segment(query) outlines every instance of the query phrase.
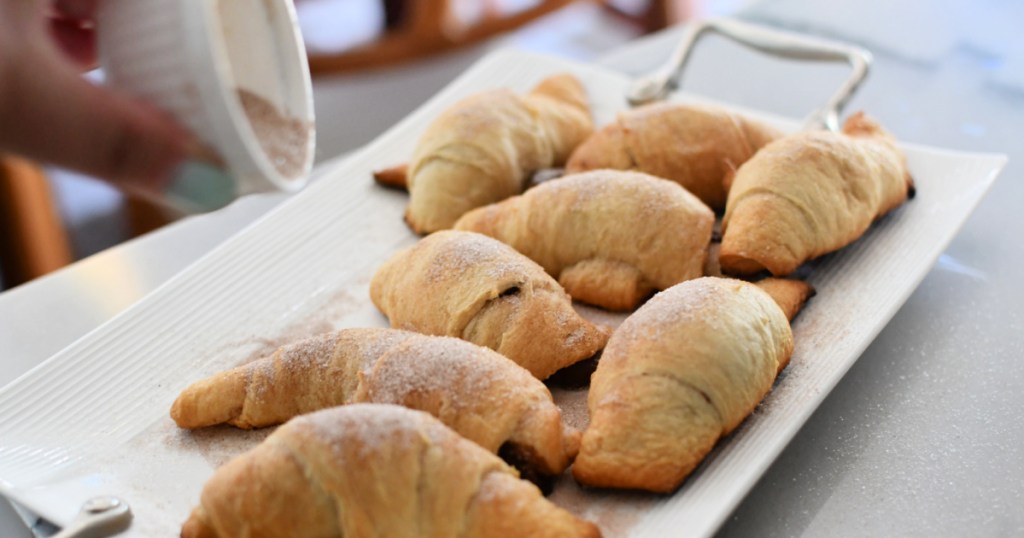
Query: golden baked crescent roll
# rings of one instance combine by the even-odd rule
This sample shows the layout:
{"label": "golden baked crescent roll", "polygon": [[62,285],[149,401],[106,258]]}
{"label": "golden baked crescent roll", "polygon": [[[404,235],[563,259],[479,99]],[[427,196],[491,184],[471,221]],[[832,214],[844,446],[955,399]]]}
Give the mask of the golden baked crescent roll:
{"label": "golden baked crescent roll", "polygon": [[535,263],[505,244],[480,234],[450,230],[432,234],[388,260],[375,274],[370,285],[371,300],[389,319],[393,327],[429,334],[453,336],[493,349],[524,367],[539,379],[544,379],[560,369],[592,356],[605,345],[608,334],[577,314],[564,290]]}
{"label": "golden baked crescent roll", "polygon": [[714,214],[706,205],[676,183],[638,172],[597,170],[545,182],[520,196],[469,212],[457,222],[456,229],[480,232],[506,243],[535,261],[556,278],[574,299],[615,310],[631,310],[655,290],[664,289],[683,281],[701,276],[714,222]]}
{"label": "golden baked crescent roll", "polygon": [[574,173],[603,168],[640,171],[677,182],[715,210],[724,209],[727,192],[722,180],[766,144],[781,136],[781,131],[722,108],[706,105],[670,103],[656,103],[621,113],[614,122],[595,132],[572,153],[566,165],[566,172]]}
{"label": "golden baked crescent roll", "polygon": [[787,363],[794,346],[790,326],[780,308],[769,295],[753,285],[739,280],[705,277],[680,284],[656,295],[622,324],[612,336],[593,376],[588,399],[591,421],[584,433],[579,453],[572,469],[574,477],[583,484],[600,487],[631,488],[662,492],[673,491],[714,446],[718,439],[736,428],[769,391],[778,371]]}
{"label": "golden baked crescent roll", "polygon": [[[524,98],[505,88],[477,94],[455,104],[431,123],[421,137],[405,174],[410,200],[405,221],[418,233],[423,234],[449,228],[464,212],[522,192],[530,176],[537,170],[562,165],[573,149],[593,131],[585,90],[577,79],[569,75],[559,75],[544,80]],[[391,176],[389,184],[397,184],[397,180]]]}
{"label": "golden baked crescent roll", "polygon": [[416,334],[388,329],[367,328],[342,330],[323,334],[280,347],[270,356],[214,375],[193,383],[181,393],[172,405],[170,415],[179,427],[193,429],[225,423],[247,429],[280,424],[295,416],[324,408],[351,403],[359,384],[359,372],[370,371],[383,353]]}
{"label": "golden baked crescent roll", "polygon": [[839,249],[860,237],[874,220],[902,204],[913,187],[903,154],[892,137],[870,118],[859,112],[848,119],[841,134],[822,131],[800,133],[780,139],[766,146],[738,170],[730,190],[724,219],[720,261],[723,271],[733,274],[753,274],[765,269],[777,276],[789,274],[806,261]]}
{"label": "golden baked crescent roll", "polygon": [[389,329],[345,329],[283,347],[271,356],[216,375],[187,387],[172,406],[171,416],[180,427],[197,428],[225,422],[244,428],[267,426],[282,423],[294,416],[329,407],[358,402],[397,404],[431,413],[454,430],[488,450],[506,456],[530,472],[556,476],[566,468],[578,449],[579,432],[562,425],[561,415],[546,386],[521,367],[492,351],[455,338],[436,337]]}
{"label": "golden baked crescent roll", "polygon": [[273,433],[264,442],[219,468],[203,488],[200,503],[183,525],[182,538],[245,537],[303,538],[385,536],[487,537],[500,536],[592,537],[601,535],[595,525],[574,516],[546,500],[535,485],[517,478],[514,470],[493,455],[465,439],[426,413],[389,405],[361,404],[325,410],[293,419]]}

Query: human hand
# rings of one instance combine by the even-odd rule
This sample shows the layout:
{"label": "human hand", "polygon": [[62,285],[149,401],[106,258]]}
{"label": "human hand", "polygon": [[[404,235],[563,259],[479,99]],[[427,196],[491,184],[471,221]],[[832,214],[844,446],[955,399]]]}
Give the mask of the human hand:
{"label": "human hand", "polygon": [[168,178],[185,156],[192,137],[167,116],[150,106],[88,82],[79,75],[80,70],[95,64],[96,51],[92,20],[99,0],[0,0],[0,149],[104,178],[116,183],[128,182],[158,184]]}

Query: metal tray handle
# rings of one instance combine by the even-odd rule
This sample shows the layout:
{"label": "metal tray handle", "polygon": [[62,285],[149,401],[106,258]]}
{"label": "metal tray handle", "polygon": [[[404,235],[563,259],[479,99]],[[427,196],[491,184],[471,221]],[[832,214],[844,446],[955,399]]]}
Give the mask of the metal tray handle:
{"label": "metal tray handle", "polygon": [[839,130],[838,115],[867,75],[872,58],[869,52],[859,47],[771,29],[730,19],[716,18],[691,25],[685,34],[682,42],[673,53],[668,62],[656,71],[635,81],[627,95],[630,104],[635,106],[664,99],[673,90],[678,88],[679,80],[697,41],[708,32],[715,32],[753,49],[779,57],[807,61],[843,62],[852,66],[852,74],[832,97],[806,120],[805,128]]}

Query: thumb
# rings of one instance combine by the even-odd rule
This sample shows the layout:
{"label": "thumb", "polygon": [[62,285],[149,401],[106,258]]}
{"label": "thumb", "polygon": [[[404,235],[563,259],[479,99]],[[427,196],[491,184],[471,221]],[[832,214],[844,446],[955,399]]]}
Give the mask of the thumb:
{"label": "thumb", "polygon": [[115,182],[141,182],[158,184],[167,178],[184,158],[191,139],[189,135],[168,117],[151,107],[105,88],[95,86],[78,75],[70,64],[49,50],[29,49],[8,69],[0,91],[0,146],[34,159],[70,168]]}

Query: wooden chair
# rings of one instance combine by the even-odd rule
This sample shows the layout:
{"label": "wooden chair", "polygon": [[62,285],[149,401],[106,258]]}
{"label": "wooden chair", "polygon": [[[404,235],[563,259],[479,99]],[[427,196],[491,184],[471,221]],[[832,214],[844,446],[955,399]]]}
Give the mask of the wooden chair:
{"label": "wooden chair", "polygon": [[622,8],[619,3],[614,0],[602,0],[601,2],[607,11],[641,28],[644,33],[651,33],[692,18],[697,10],[695,5],[697,0],[648,0],[640,11],[632,12]]}
{"label": "wooden chair", "polygon": [[483,0],[483,13],[481,19],[471,24],[466,24],[458,20],[452,9],[451,0],[382,0],[385,23],[384,34],[376,41],[364,46],[338,53],[322,54],[311,54],[309,58],[311,70],[314,74],[342,72],[393,65],[479,42],[485,39],[521,26],[526,23],[569,4],[576,0],[543,0],[534,6],[510,15],[501,15],[497,0]]}
{"label": "wooden chair", "polygon": [[[482,0],[482,16],[471,24],[459,20],[453,11],[452,0],[381,0],[385,25],[383,33],[375,42],[356,48],[335,53],[314,53],[309,55],[311,71],[315,74],[345,72],[393,65],[476,43],[499,34],[516,28],[578,0],[541,0],[534,6],[512,14],[502,14],[499,0]],[[694,0],[648,0],[637,13],[624,9],[614,0],[589,0],[600,4],[611,13],[632,24],[639,26],[644,33],[656,31],[687,18],[692,14]]]}
{"label": "wooden chair", "polygon": [[0,155],[0,270],[3,276],[4,287],[12,287],[64,266],[73,260],[68,238],[52,195],[50,185],[43,170],[34,163],[18,157]]}
{"label": "wooden chair", "polygon": [[[16,286],[60,268],[75,260],[69,238],[54,197],[50,181],[42,168],[33,162],[16,156],[0,155],[0,274],[2,278],[2,289]],[[136,236],[159,228],[175,220],[163,208],[136,197],[126,196],[124,214],[131,235]]]}

